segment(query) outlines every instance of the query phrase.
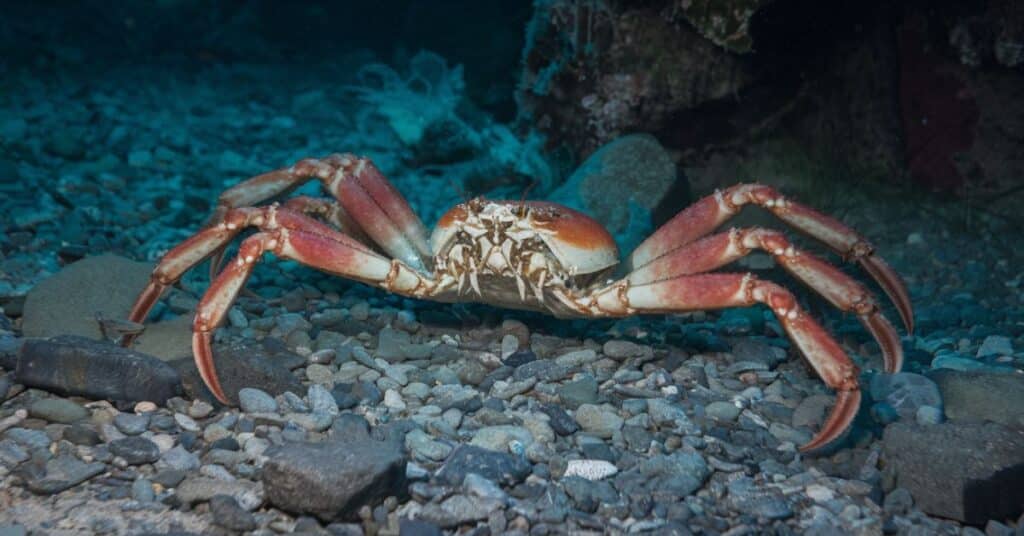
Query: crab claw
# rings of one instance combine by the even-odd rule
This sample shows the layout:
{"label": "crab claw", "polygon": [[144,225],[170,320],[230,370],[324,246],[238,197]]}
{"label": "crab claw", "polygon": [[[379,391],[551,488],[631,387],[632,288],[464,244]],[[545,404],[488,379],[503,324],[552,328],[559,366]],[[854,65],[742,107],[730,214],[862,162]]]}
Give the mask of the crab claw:
{"label": "crab claw", "polygon": [[819,449],[842,436],[849,428],[859,409],[862,396],[858,387],[851,390],[841,390],[837,392],[836,403],[827,419],[815,436],[807,443],[799,447],[800,452],[807,452]]}

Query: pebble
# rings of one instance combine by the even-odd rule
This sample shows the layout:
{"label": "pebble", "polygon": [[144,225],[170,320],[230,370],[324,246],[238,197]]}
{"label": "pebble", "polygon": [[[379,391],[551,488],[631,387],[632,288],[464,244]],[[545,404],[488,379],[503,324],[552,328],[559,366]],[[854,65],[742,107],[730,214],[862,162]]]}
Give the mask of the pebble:
{"label": "pebble", "polygon": [[605,438],[611,438],[613,434],[622,428],[624,420],[612,410],[605,406],[599,406],[591,404],[583,404],[576,411],[575,420],[583,430],[598,437]]}
{"label": "pebble", "polygon": [[384,394],[384,399],[383,404],[390,409],[397,411],[404,411],[407,407],[407,406],[399,392],[393,389],[388,389]]}
{"label": "pebble", "polygon": [[243,412],[250,413],[276,413],[278,410],[278,405],[274,398],[264,391],[254,388],[243,388],[238,392],[239,400],[239,404]]}
{"label": "pebble", "polygon": [[90,414],[88,410],[78,404],[62,398],[49,398],[36,401],[29,406],[28,413],[30,416],[46,420],[50,422],[69,424],[88,418]]}
{"label": "pebble", "polygon": [[719,401],[717,402],[712,402],[705,407],[705,413],[710,417],[722,421],[734,421],[739,415],[742,409],[735,404],[736,403]]}
{"label": "pebble", "polygon": [[146,431],[150,423],[150,419],[149,415],[145,414],[140,415],[128,413],[120,413],[114,417],[113,424],[119,431],[129,436],[138,435]]}
{"label": "pebble", "polygon": [[180,413],[174,413],[174,419],[178,426],[184,430],[191,432],[199,432],[201,429],[197,422],[192,418],[187,415]]}
{"label": "pebble", "polygon": [[160,451],[158,446],[153,442],[148,439],[141,437],[126,437],[128,438],[119,439],[109,443],[110,452],[115,455],[125,459],[129,465],[138,465],[156,462],[160,457]]}
{"label": "pebble", "polygon": [[618,468],[611,462],[604,460],[592,460],[584,459],[582,460],[569,460],[563,477],[568,477],[577,476],[591,481],[603,479],[614,475],[618,473]]}

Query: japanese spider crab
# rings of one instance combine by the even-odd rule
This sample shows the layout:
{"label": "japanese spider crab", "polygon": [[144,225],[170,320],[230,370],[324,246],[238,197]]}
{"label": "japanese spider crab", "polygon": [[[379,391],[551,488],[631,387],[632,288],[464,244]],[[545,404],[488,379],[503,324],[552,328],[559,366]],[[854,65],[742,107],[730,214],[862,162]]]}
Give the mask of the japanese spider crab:
{"label": "japanese spider crab", "polygon": [[[714,235],[713,231],[749,203],[759,206],[868,270],[894,303],[908,331],[914,323],[908,295],[903,282],[862,237],[834,219],[784,197],[768,185],[740,184],[697,201],[656,231],[629,256],[626,276],[616,279],[609,277],[619,261],[617,247],[607,230],[594,219],[564,206],[540,201],[517,202],[476,199],[455,206],[440,218],[428,243],[426,229],[405,200],[369,159],[347,154],[301,160],[293,166],[256,176],[223,192],[211,224],[165,254],[136,301],[129,319],[141,323],[165,289],[205,258],[215,256],[247,226],[258,230],[241,243],[237,256],[215,278],[198,305],[193,324],[193,354],[201,376],[215,397],[228,404],[214,366],[210,339],[264,252],[405,296],[446,302],[475,301],[499,306],[545,312],[558,317],[611,317],[749,306],[760,302],[770,307],[789,336],[827,385],[837,391],[837,402],[821,429],[801,450],[817,449],[843,434],[857,413],[861,399],[857,368],[835,340],[801,308],[791,291],[748,273],[707,273],[756,250],[767,251],[776,262],[842,310],[854,313],[880,345],[886,372],[900,371],[903,355],[899,337],[866,288],[833,266],[793,246],[781,232],[760,228],[734,229]],[[296,196],[281,205],[253,206],[316,178],[335,200]]]}

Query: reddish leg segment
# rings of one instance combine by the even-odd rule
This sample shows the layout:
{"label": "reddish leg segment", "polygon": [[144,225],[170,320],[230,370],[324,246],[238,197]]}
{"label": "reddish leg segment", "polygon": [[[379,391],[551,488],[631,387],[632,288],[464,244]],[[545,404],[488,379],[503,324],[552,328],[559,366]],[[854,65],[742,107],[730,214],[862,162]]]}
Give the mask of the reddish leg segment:
{"label": "reddish leg segment", "polygon": [[595,292],[585,306],[607,315],[618,316],[640,313],[662,313],[749,306],[759,302],[767,305],[776,315],[788,335],[825,383],[837,391],[837,403],[821,429],[808,443],[800,447],[802,452],[817,449],[836,439],[844,433],[857,413],[861,398],[857,378],[859,371],[839,345],[823,328],[799,307],[794,296],[787,290],[775,284],[759,280],[753,274],[713,274],[684,275],[635,285],[624,279]]}
{"label": "reddish leg segment", "polygon": [[751,229],[736,229],[702,238],[666,253],[627,275],[629,282],[634,285],[649,283],[678,276],[711,271],[747,255],[753,248],[769,252],[781,266],[821,295],[840,310],[854,313],[879,344],[882,350],[886,372],[893,373],[902,369],[903,353],[902,346],[895,330],[879,309],[873,297],[865,287],[836,268],[813,255],[795,248],[782,233],[768,229],[755,228]]}
{"label": "reddish leg segment", "polygon": [[630,256],[630,264],[633,269],[640,269],[666,255],[709,234],[748,204],[761,206],[797,229],[824,243],[846,259],[855,261],[872,275],[895,305],[908,331],[913,331],[913,316],[908,293],[900,277],[880,258],[875,255],[873,247],[856,232],[834,219],[799,203],[786,199],[772,187],[756,184],[740,184],[702,199],[681,212],[644,241]]}
{"label": "reddish leg segment", "polygon": [[344,154],[330,156],[323,159],[305,159],[288,168],[273,171],[259,175],[232,187],[221,195],[215,218],[233,208],[255,205],[273,197],[290,191],[314,178],[320,180],[326,190],[338,200],[344,211],[358,227],[388,254],[423,272],[431,254],[427,240],[426,230],[405,199],[381,173],[369,159]]}
{"label": "reddish leg segment", "polygon": [[198,370],[213,394],[224,403],[229,403],[215,372],[211,347],[212,332],[220,325],[252,271],[254,264],[268,251],[330,273],[381,287],[389,291],[410,296],[417,296],[430,291],[433,281],[402,262],[388,259],[372,251],[355,239],[303,214],[274,206],[257,208],[233,209],[227,213],[225,222],[202,231],[167,254],[155,270],[153,279],[137,301],[130,318],[140,323],[165,288],[179,278],[183,273],[230,240],[245,226],[258,227],[260,231],[242,242],[237,256],[216,277],[198,305],[193,326],[193,351]]}

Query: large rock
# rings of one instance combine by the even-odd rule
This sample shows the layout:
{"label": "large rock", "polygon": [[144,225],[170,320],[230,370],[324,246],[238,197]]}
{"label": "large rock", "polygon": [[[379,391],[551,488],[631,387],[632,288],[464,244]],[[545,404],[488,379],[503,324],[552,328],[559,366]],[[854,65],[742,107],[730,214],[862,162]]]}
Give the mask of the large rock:
{"label": "large rock", "polygon": [[[652,229],[651,214],[671,191],[677,180],[675,163],[654,137],[646,134],[635,134],[621,137],[603,146],[586,160],[563,185],[550,195],[551,200],[576,209],[597,219],[616,237],[623,252],[630,252]],[[679,207],[685,206],[687,199],[677,199]]]}
{"label": "large rock", "polygon": [[263,468],[262,479],[268,500],[277,507],[290,512],[315,515],[326,520],[352,513],[362,506],[378,502],[387,496],[398,495],[404,491],[406,460],[398,443],[377,441],[364,438],[357,438],[317,443],[289,444],[266,451],[268,458]]}
{"label": "large rock", "polygon": [[151,401],[163,404],[167,399],[181,394],[181,379],[174,368],[154,357],[129,350],[108,342],[67,335],[47,340],[29,339],[22,346],[16,358],[14,377],[20,383],[65,395],[74,395],[97,399],[132,401]]}
{"label": "large rock", "polygon": [[97,318],[98,313],[104,318],[117,319],[126,319],[136,297],[148,282],[153,265],[139,262],[108,254],[83,259],[68,266],[56,274],[35,286],[26,296],[22,324],[23,334],[27,337],[48,337],[61,334],[78,335],[95,339],[103,338]]}
{"label": "large rock", "polygon": [[886,470],[893,472],[897,485],[910,491],[918,507],[926,513],[972,524],[983,524],[989,519],[1016,519],[1022,512],[1024,501],[1024,430],[1013,430],[991,423],[948,423],[936,425],[922,425],[901,421],[886,428],[883,439],[883,453]]}
{"label": "large rock", "polygon": [[165,361],[170,361],[183,358],[192,358],[192,314],[187,314],[170,319],[146,325],[144,330],[134,341],[132,348],[140,352],[157,357]]}
{"label": "large rock", "polygon": [[945,414],[949,419],[968,421],[992,421],[1009,427],[1024,428],[1024,377],[1018,374],[987,372],[969,372],[950,370],[937,370],[928,375],[938,386],[945,404]]}
{"label": "large rock", "polygon": [[[287,349],[281,341],[269,337],[258,342],[247,341],[223,345],[215,345],[213,351],[215,367],[222,386],[230,402],[238,405],[238,392],[243,388],[250,387],[259,389],[273,395],[278,395],[288,391],[300,393],[306,390],[291,372],[291,368],[297,367],[305,362],[303,358]],[[181,375],[185,392],[189,397],[202,399],[212,403],[215,399],[202,380],[194,363],[193,357],[189,356],[169,362]]]}

